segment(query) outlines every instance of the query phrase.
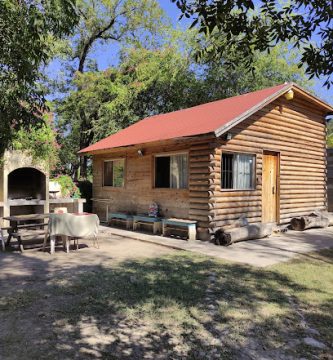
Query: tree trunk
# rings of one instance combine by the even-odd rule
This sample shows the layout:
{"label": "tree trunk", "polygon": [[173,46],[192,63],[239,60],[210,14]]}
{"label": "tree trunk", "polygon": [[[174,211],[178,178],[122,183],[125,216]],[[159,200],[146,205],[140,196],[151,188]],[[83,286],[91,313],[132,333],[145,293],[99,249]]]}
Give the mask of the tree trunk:
{"label": "tree trunk", "polygon": [[323,228],[328,227],[330,222],[327,216],[313,214],[309,216],[296,217],[291,220],[291,226],[292,230],[301,231],[312,228]]}
{"label": "tree trunk", "polygon": [[328,218],[329,222],[329,225],[327,226],[333,226],[333,213],[330,213],[326,211],[321,211],[317,210],[310,214],[310,216],[316,215],[314,216],[322,216]]}
{"label": "tree trunk", "polygon": [[87,177],[87,156],[81,156],[80,159],[79,177],[81,179],[86,179]]}
{"label": "tree trunk", "polygon": [[252,224],[228,230],[229,231],[217,230],[215,234],[215,244],[227,246],[237,242],[254,239],[259,239],[271,235],[273,230],[273,224],[269,223],[265,224],[258,223]]}

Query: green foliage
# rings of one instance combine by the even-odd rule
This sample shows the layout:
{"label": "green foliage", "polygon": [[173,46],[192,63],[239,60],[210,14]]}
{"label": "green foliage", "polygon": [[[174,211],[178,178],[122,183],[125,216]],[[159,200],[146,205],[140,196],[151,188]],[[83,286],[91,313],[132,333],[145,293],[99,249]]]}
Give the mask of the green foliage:
{"label": "green foliage", "polygon": [[332,119],[328,122],[327,129],[327,145],[329,148],[333,148],[333,123]]}
{"label": "green foliage", "polygon": [[[291,50],[289,44],[279,44],[268,54],[264,54],[257,51],[253,56],[253,64],[254,72],[249,72],[247,66],[243,63],[238,61],[239,56],[236,51],[232,51],[226,55],[223,59],[211,61],[209,57],[203,59],[206,65],[204,73],[204,81],[207,94],[211,94],[209,99],[214,100],[233,96],[252,91],[254,91],[286,82],[295,82],[306,89],[310,90],[312,82],[307,79],[304,69],[297,66],[297,52]],[[224,65],[227,61],[235,64],[234,70]]]}
{"label": "green foliage", "polygon": [[0,152],[4,151],[10,142],[15,131],[20,128],[29,129],[31,125],[42,124],[42,119],[39,115],[45,110],[44,90],[39,82],[43,79],[40,70],[41,66],[46,64],[50,58],[52,45],[55,40],[69,33],[76,22],[75,2],[71,0],[24,0],[20,1],[4,0],[0,2],[0,85]]}
{"label": "green foliage", "polygon": [[49,117],[45,115],[44,122],[39,126],[35,126],[31,125],[26,129],[22,128],[15,132],[13,136],[12,142],[12,146],[14,150],[23,150],[29,152],[32,156],[35,161],[43,161],[49,165],[50,170],[54,169],[59,160],[58,154],[59,150],[59,146],[56,140],[56,132],[53,125],[53,120]]}
{"label": "green foliage", "polygon": [[[186,17],[193,19],[191,27],[196,27],[209,38],[213,40],[213,45],[205,50],[215,56],[223,57],[234,48],[239,56],[239,62],[243,62],[250,70],[255,52],[260,52],[273,49],[276,44],[291,40],[300,53],[299,65],[306,65],[306,72],[311,78],[315,76],[322,76],[326,77],[325,85],[329,88],[333,83],[331,79],[333,51],[332,43],[333,31],[332,23],[333,19],[332,2],[319,0],[296,0],[281,4],[280,0],[268,0],[257,2],[250,0],[229,0],[221,1],[199,0],[173,0],[181,10]],[[231,68],[235,65],[230,62],[226,64]]]}
{"label": "green foliage", "polygon": [[50,181],[54,181],[58,183],[61,187],[62,196],[67,197],[80,198],[81,194],[79,189],[73,181],[71,177],[67,175],[58,175]]}

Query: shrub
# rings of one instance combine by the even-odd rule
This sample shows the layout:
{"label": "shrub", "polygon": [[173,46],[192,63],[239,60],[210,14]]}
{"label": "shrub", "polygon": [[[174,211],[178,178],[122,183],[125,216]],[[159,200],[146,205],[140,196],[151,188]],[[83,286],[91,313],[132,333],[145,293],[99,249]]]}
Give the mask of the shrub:
{"label": "shrub", "polygon": [[70,176],[66,175],[60,175],[51,180],[59,183],[61,187],[62,196],[67,197],[78,198],[82,197],[79,189]]}

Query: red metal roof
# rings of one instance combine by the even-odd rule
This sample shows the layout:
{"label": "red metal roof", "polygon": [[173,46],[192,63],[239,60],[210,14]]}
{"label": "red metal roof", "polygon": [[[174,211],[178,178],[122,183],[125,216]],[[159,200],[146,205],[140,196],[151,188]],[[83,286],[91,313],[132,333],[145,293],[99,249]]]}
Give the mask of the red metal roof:
{"label": "red metal roof", "polygon": [[289,90],[294,85],[290,84],[280,85],[249,93],[181,110],[149,117],[142,120],[110,136],[103,139],[80,151],[80,153],[87,153],[119,147],[146,143],[177,138],[199,135],[215,132],[224,126],[228,126],[241,117],[248,116],[255,111],[269,102],[274,98]]}

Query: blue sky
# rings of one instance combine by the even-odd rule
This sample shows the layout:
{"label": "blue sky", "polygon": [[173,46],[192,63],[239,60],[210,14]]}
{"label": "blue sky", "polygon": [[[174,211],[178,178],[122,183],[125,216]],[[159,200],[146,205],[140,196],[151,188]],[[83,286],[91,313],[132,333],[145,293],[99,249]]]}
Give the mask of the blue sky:
{"label": "blue sky", "polygon": [[[175,26],[178,24],[185,31],[190,22],[184,18],[179,22],[178,20],[180,13],[176,5],[169,0],[158,0],[161,6],[172,21]],[[118,59],[114,56],[108,56],[108,53],[105,47],[94,52],[93,56],[96,60],[100,70],[104,69],[111,65],[116,63]],[[319,97],[324,100],[330,103],[333,103],[333,89],[328,90],[323,87],[324,79],[315,79],[314,90]],[[53,78],[59,69],[59,65],[56,61],[48,67],[48,72]]]}

